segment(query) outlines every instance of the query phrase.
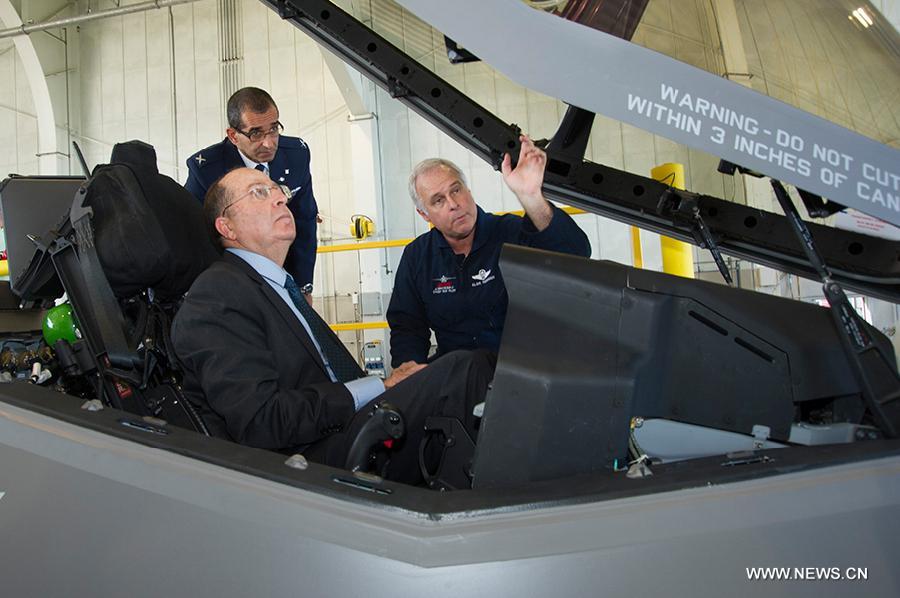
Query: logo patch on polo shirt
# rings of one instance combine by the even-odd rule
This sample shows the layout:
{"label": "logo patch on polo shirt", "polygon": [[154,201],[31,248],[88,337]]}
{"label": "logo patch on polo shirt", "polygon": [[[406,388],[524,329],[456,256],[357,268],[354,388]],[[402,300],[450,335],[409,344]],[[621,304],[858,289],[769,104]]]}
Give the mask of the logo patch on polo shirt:
{"label": "logo patch on polo shirt", "polygon": [[435,284],[433,290],[433,294],[438,294],[455,293],[456,289],[455,282],[456,278],[444,275],[433,280]]}
{"label": "logo patch on polo shirt", "polygon": [[478,273],[472,275],[473,282],[471,286],[476,287],[480,286],[489,282],[496,277],[492,274],[492,270],[480,269]]}

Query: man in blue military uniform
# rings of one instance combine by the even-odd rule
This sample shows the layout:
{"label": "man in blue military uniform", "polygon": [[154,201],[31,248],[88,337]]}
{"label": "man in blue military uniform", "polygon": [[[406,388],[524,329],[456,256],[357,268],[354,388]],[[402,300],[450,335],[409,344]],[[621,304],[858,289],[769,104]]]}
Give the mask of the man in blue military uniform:
{"label": "man in blue military uniform", "polygon": [[409,191],[418,213],[435,228],[415,239],[405,249],[395,276],[395,284],[387,315],[390,330],[392,367],[404,369],[415,363],[427,363],[431,331],[435,332],[438,356],[457,349],[485,348],[496,352],[499,348],[508,299],[498,261],[503,243],[512,243],[588,257],[591,251],[587,237],[570,216],[547,201],[541,192],[547,155],[523,134],[519,161],[514,169],[507,153],[501,167],[505,182],[518,198],[526,213],[525,218],[509,214],[501,216],[486,213],[475,204],[462,173],[453,163],[440,159],[425,160],[414,168],[409,181]]}
{"label": "man in blue military uniform", "polygon": [[301,138],[280,135],[283,129],[276,103],[266,91],[253,87],[245,87],[234,93],[229,99],[227,105],[228,126],[225,139],[192,155],[186,162],[190,173],[184,187],[202,202],[208,189],[227,172],[238,167],[250,167],[264,172],[276,183],[287,186],[293,194],[289,207],[294,216],[297,237],[291,247],[284,266],[300,286],[309,300],[316,257],[316,233],[318,208],[313,194],[310,170],[310,150]]}

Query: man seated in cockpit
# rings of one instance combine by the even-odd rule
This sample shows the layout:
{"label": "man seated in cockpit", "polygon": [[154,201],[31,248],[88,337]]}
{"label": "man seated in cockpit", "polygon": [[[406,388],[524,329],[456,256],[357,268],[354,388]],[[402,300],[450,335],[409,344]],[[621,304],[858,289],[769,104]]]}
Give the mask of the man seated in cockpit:
{"label": "man seated in cockpit", "polygon": [[482,401],[493,373],[492,356],[483,352],[456,351],[427,366],[417,364],[398,369],[385,381],[367,375],[303,297],[295,280],[284,269],[285,258],[296,234],[293,215],[287,206],[291,191],[255,169],[241,168],[230,171],[210,188],[203,203],[206,222],[224,250],[223,259],[214,263],[194,281],[173,323],[172,336],[176,352],[185,372],[183,387],[186,398],[195,406],[213,435],[251,446],[293,453],[302,452],[311,460],[342,468],[354,438],[377,405],[386,401],[399,408],[406,420],[406,437],[394,447],[387,478],[408,483],[420,483],[419,446],[424,436],[424,418],[433,415],[454,417],[474,431],[473,406]]}

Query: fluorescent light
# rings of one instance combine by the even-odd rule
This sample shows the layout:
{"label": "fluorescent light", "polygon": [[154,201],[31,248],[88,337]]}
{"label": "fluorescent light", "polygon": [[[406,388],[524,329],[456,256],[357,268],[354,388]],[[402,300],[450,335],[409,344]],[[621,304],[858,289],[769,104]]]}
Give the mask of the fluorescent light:
{"label": "fluorescent light", "polygon": [[864,7],[860,7],[852,11],[850,18],[854,18],[865,28],[867,28],[875,23],[871,16],[867,12]]}
{"label": "fluorescent light", "polygon": [[859,13],[863,18],[870,26],[874,24],[874,20],[871,17],[863,7],[858,8],[859,12]]}

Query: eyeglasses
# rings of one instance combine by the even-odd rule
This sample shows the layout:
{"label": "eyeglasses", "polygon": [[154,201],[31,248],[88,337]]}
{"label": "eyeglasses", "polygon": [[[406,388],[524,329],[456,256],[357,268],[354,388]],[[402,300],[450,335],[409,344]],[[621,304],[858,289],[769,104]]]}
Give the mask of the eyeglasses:
{"label": "eyeglasses", "polygon": [[223,208],[220,216],[224,216],[226,211],[235,204],[247,197],[251,197],[256,201],[264,202],[271,199],[273,193],[281,193],[285,198],[285,204],[289,204],[293,194],[288,186],[276,184],[270,185],[259,184],[252,187],[247,192],[236,199]]}
{"label": "eyeglasses", "polygon": [[235,131],[247,137],[252,143],[257,143],[263,140],[263,138],[270,136],[278,136],[283,132],[284,128],[282,124],[277,120],[272,127],[267,131],[263,131],[259,129],[254,129],[248,132],[246,132],[236,128]]}

